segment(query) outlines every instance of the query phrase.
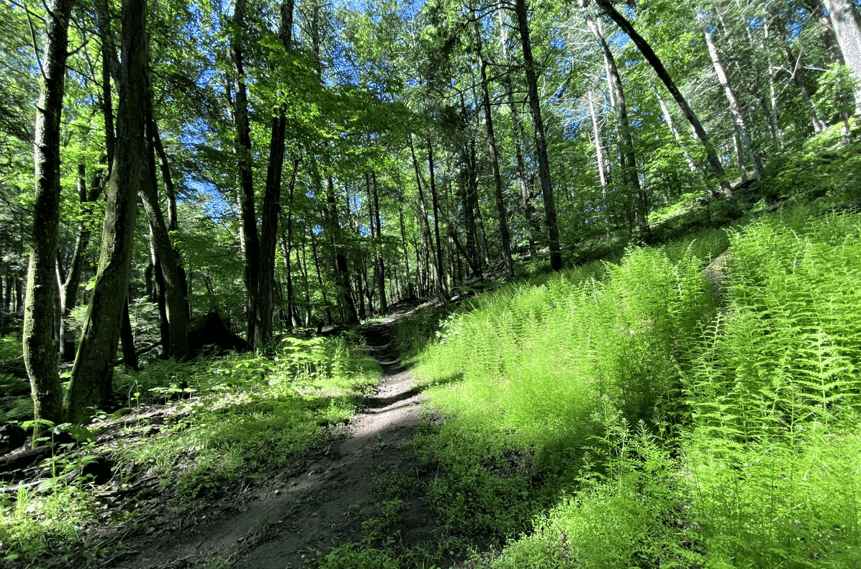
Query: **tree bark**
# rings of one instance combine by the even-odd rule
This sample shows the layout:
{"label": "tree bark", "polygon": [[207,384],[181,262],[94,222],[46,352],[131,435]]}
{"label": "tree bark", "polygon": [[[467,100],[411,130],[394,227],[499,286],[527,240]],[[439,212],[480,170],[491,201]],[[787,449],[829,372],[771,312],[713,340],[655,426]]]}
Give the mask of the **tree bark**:
{"label": "tree bark", "polygon": [[62,391],[58,371],[58,350],[54,336],[58,294],[55,270],[57,257],[61,191],[60,178],[60,135],[68,46],[68,25],[74,0],[56,0],[46,14],[46,32],[47,42],[41,67],[40,94],[36,112],[34,145],[35,163],[35,198],[33,216],[33,232],[30,250],[23,329],[23,356],[31,384],[35,418],[48,420],[57,423],[62,422]]}
{"label": "tree bark", "polygon": [[343,310],[342,323],[346,325],[355,325],[359,323],[359,318],[352,294],[348,262],[344,250],[338,216],[337,200],[335,193],[333,180],[330,175],[327,179],[327,198],[330,233],[330,242],[334,250],[335,270],[339,304]]}
{"label": "tree bark", "polygon": [[527,82],[530,109],[533,123],[540,183],[542,190],[545,212],[551,269],[558,272],[562,267],[562,261],[556,210],[555,206],[543,119],[541,112],[537,83],[537,73],[532,52],[526,4],[526,0],[515,0],[515,12],[521,40],[525,71]]}
{"label": "tree bark", "polygon": [[609,0],[595,0],[598,6],[629,36],[652,67],[673,97],[680,109],[691,125],[697,137],[704,146],[707,154],[708,161],[719,182],[721,190],[727,202],[734,204],[735,200],[730,186],[727,180],[721,163],[706,133],[699,120],[677,87],[655,52],[644,38],[637,33],[632,24],[613,7]]}
{"label": "tree bark", "polygon": [[127,294],[136,212],[136,198],[141,180],[144,157],[147,58],[146,37],[146,0],[123,0],[122,27],[122,51],[119,89],[118,132],[117,147],[110,181],[98,272],[72,374],[70,385],[65,400],[67,419],[74,422],[85,422],[92,414],[92,407],[103,408],[109,404],[112,392],[113,358],[116,351],[123,308]]}
{"label": "tree bark", "polygon": [[494,192],[499,226],[500,230],[501,246],[505,274],[509,279],[514,277],[514,268],[510,245],[510,234],[507,219],[507,211],[505,203],[498,157],[498,152],[494,128],[486,68],[488,63],[483,59],[481,30],[479,21],[475,18],[476,52],[480,69],[480,77],[487,135],[489,156],[494,184]]}
{"label": "tree bark", "polygon": [[423,245],[427,247],[427,240],[430,240],[430,227],[428,219],[428,215],[422,185],[422,178],[412,141],[412,134],[408,139],[415,173],[418,192],[420,214],[422,218],[421,225],[423,231],[421,231]]}
{"label": "tree bark", "polygon": [[234,144],[239,176],[237,201],[240,209],[242,239],[244,244],[245,261],[244,278],[246,290],[246,338],[249,344],[253,345],[255,336],[256,316],[258,303],[258,290],[260,247],[258,234],[253,181],[250,127],[248,109],[247,90],[245,82],[243,47],[240,35],[244,32],[247,6],[247,0],[236,0],[233,18],[233,33],[230,40],[230,49],[235,93],[233,115],[236,132]]}
{"label": "tree bark", "polygon": [[385,284],[385,267],[382,252],[381,254],[382,242],[381,221],[379,203],[379,190],[375,173],[372,170],[371,175],[374,210],[374,218],[371,223],[376,223],[376,237],[379,242],[376,249],[377,279],[377,285],[380,298],[379,305],[380,314],[385,314],[388,307]]}
{"label": "tree bark", "polygon": [[430,136],[429,134],[427,139],[429,174],[429,185],[432,201],[434,220],[434,228],[436,256],[436,269],[437,273],[436,286],[436,292],[444,301],[448,301],[446,290],[445,275],[439,228],[440,210],[436,187],[433,154],[433,149]]}
{"label": "tree bark", "polygon": [[96,176],[89,191],[87,191],[85,178],[86,172],[84,164],[78,166],[78,189],[82,219],[79,224],[67,276],[62,284],[60,292],[60,310],[62,321],[59,331],[59,347],[61,358],[66,361],[70,361],[74,359],[75,344],[70,340],[69,317],[71,312],[77,305],[77,297],[83,270],[84,253],[89,244],[91,234],[87,218],[92,211],[91,203],[97,199],[101,191],[101,176]]}
{"label": "tree bark", "polygon": [[155,258],[162,277],[165,306],[165,314],[168,331],[168,343],[162,346],[166,356],[181,359],[187,358],[190,354],[187,336],[187,309],[180,271],[175,254],[159,203],[155,185],[154,160],[154,151],[151,147],[148,167],[144,169],[146,173],[139,187],[138,192],[148,220]]}
{"label": "tree bark", "polygon": [[861,26],[859,26],[859,17],[857,9],[850,0],[823,0],[828,11],[838,43],[846,65],[854,72],[856,83],[855,96],[856,108],[861,108]]}
{"label": "tree bark", "polygon": [[804,77],[803,53],[800,49],[797,57],[793,56],[791,49],[788,43],[784,43],[784,51],[791,75],[793,81],[799,89],[805,103],[808,108],[808,112],[814,132],[818,134],[826,129],[827,125],[819,116],[812,102],[809,90],[807,88]]}
{"label": "tree bark", "polygon": [[[275,282],[275,259],[277,227],[281,207],[280,205],[284,158],[286,143],[286,120],[285,109],[282,104],[277,110],[272,122],[267,173],[264,195],[260,241],[259,275],[257,279],[258,291],[255,332],[253,340],[255,347],[260,347],[270,340],[273,330],[273,289]],[[287,51],[291,50],[294,0],[285,0],[281,6],[281,20],[279,34],[283,47]]]}
{"label": "tree bark", "polygon": [[735,121],[737,131],[744,149],[754,166],[756,178],[761,179],[763,166],[759,156],[752,147],[750,130],[740,104],[731,85],[722,60],[718,52],[712,35],[708,30],[704,22],[700,19],[704,26],[703,32],[713,67],[727,99],[731,113]]}
{"label": "tree bark", "polygon": [[624,177],[635,203],[636,216],[639,232],[643,234],[648,232],[648,226],[646,222],[648,213],[639,180],[630,122],[628,118],[627,105],[623,86],[616,62],[611,50],[599,28],[586,8],[584,0],[580,0],[581,9],[590,31],[598,43],[604,57],[608,78],[614,93],[619,116],[619,132],[621,139],[620,157]]}

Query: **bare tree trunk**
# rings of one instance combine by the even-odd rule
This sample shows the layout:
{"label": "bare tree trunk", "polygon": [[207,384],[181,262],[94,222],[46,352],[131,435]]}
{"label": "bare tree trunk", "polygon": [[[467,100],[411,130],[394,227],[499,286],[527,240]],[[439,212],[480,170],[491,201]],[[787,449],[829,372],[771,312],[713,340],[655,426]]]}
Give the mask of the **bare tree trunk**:
{"label": "bare tree trunk", "polygon": [[856,81],[855,98],[856,108],[861,108],[861,26],[859,26],[859,17],[856,6],[849,0],[823,0],[829,13],[835,35],[846,64],[854,72]]}
{"label": "bare tree trunk", "polygon": [[720,84],[723,88],[736,126],[736,130],[741,140],[743,148],[753,163],[757,180],[761,178],[763,165],[759,156],[752,147],[750,130],[740,104],[730,83],[722,60],[718,52],[712,36],[704,24],[704,35],[712,63]]}
{"label": "bare tree trunk", "polygon": [[551,267],[555,271],[562,269],[562,261],[557,218],[552,186],[543,120],[541,113],[537,82],[537,74],[532,53],[527,11],[526,0],[515,0],[515,11],[521,40],[529,97],[529,101],[534,130],[538,168],[544,203]]}
{"label": "bare tree trunk", "polygon": [[68,27],[73,0],[56,0],[46,14],[46,31],[47,41],[43,58],[39,63],[41,71],[39,102],[37,106],[34,143],[35,165],[35,194],[32,243],[30,249],[23,331],[23,357],[31,384],[35,418],[60,423],[63,417],[62,392],[57,366],[58,351],[54,336],[58,294],[55,270],[57,260],[61,189],[60,180],[60,134],[65,73],[68,54]]}
{"label": "bare tree trunk", "polygon": [[486,68],[487,64],[482,55],[482,39],[479,21],[475,18],[476,50],[480,68],[480,77],[490,160],[494,184],[494,193],[500,230],[501,246],[505,275],[511,279],[514,275],[514,268],[510,246],[510,236],[507,219],[507,214],[503,192],[498,156],[497,144],[494,129]]}
{"label": "bare tree trunk", "polygon": [[652,48],[625,18],[612,5],[609,0],[596,0],[597,5],[629,36],[655,71],[673,97],[684,115],[690,123],[697,137],[702,143],[706,151],[709,163],[720,184],[721,190],[726,200],[734,205],[735,201],[730,185],[727,180],[721,163],[715,152],[703,127]]}
{"label": "bare tree trunk", "polygon": [[117,346],[122,314],[127,295],[136,212],[136,198],[141,180],[144,157],[147,58],[146,37],[146,0],[124,0],[122,20],[122,52],[119,88],[120,100],[118,115],[119,134],[109,187],[99,266],[86,321],[72,372],[72,377],[65,400],[67,419],[74,422],[83,422],[91,416],[93,407],[104,408],[109,404],[112,392],[113,359]]}

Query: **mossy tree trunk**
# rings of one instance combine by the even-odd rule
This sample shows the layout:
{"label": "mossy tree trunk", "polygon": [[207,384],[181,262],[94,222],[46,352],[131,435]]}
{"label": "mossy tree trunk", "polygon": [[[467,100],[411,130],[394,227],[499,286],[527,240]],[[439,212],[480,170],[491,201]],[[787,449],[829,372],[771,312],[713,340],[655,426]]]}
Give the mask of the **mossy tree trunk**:
{"label": "mossy tree trunk", "polygon": [[65,87],[64,81],[68,54],[68,25],[74,0],[56,0],[46,15],[46,30],[47,42],[41,67],[40,95],[36,115],[34,144],[35,166],[35,193],[33,233],[27,278],[27,290],[24,315],[23,346],[24,361],[31,383],[35,417],[59,423],[62,418],[62,394],[58,371],[58,350],[54,336],[58,294],[55,270],[57,259],[61,188],[60,183],[60,134],[62,107]]}
{"label": "mossy tree trunk", "polygon": [[122,316],[127,294],[136,216],[136,200],[141,181],[144,152],[145,117],[147,85],[146,0],[122,0],[122,30],[117,144],[109,187],[97,275],[65,402],[67,420],[82,423],[90,418],[93,407],[101,408],[110,404],[114,359],[118,343]]}

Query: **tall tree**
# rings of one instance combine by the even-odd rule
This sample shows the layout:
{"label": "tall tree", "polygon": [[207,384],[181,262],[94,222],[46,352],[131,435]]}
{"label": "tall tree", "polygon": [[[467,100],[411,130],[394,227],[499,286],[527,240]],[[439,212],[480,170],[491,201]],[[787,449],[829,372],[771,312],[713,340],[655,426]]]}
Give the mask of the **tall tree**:
{"label": "tall tree", "polygon": [[136,213],[136,199],[140,185],[145,156],[146,95],[147,91],[146,0],[122,0],[122,27],[117,144],[109,186],[105,220],[103,228],[98,271],[68,389],[64,403],[68,420],[81,423],[91,416],[93,407],[100,408],[108,405],[112,394],[113,360],[118,343],[121,319],[127,296]]}
{"label": "tall tree", "polygon": [[539,175],[545,210],[545,219],[550,255],[551,268],[555,271],[562,269],[562,261],[557,216],[553,192],[545,132],[538,90],[537,70],[532,52],[527,5],[525,0],[515,0],[514,6],[518,29],[520,35],[530,108],[533,124]]}
{"label": "tall tree", "polygon": [[236,0],[232,22],[233,32],[230,39],[230,50],[233,79],[233,118],[235,129],[234,151],[237,157],[238,175],[238,189],[237,200],[240,212],[241,224],[241,241],[246,262],[244,274],[246,293],[246,338],[250,344],[254,342],[258,299],[258,290],[260,247],[257,226],[252,165],[252,145],[244,62],[244,44],[243,37],[246,31],[247,0]]}
{"label": "tall tree", "polygon": [[693,111],[649,43],[640,35],[629,21],[613,7],[609,0],[595,0],[597,5],[628,35],[649,63],[675,100],[684,115],[690,123],[697,137],[705,148],[709,163],[720,184],[721,190],[726,200],[732,204],[735,200],[731,188],[727,180],[721,163],[704,129],[697,116]]}
{"label": "tall tree", "polygon": [[633,194],[635,215],[639,231],[644,234],[648,229],[646,222],[647,210],[639,179],[636,163],[631,125],[628,118],[627,103],[621,78],[614,56],[600,29],[585,5],[584,0],[580,0],[580,6],[590,31],[598,43],[604,59],[609,83],[618,109],[619,123],[619,133],[621,140],[620,156],[623,175],[629,190]]}
{"label": "tall tree", "polygon": [[855,73],[855,94],[856,108],[861,108],[861,28],[857,6],[848,0],[823,0],[828,11],[839,46],[846,64]]}
{"label": "tall tree", "polygon": [[482,93],[482,101],[485,117],[485,125],[487,133],[488,149],[494,185],[494,194],[500,233],[502,253],[505,275],[510,278],[514,276],[514,269],[510,246],[510,236],[507,219],[507,210],[503,193],[496,138],[494,128],[487,74],[487,63],[483,55],[482,46],[481,28],[479,22],[473,15],[475,32],[476,36],[476,49],[480,70],[480,78]]}
{"label": "tall tree", "polygon": [[[259,274],[257,280],[258,292],[256,310],[255,334],[253,340],[255,346],[262,346],[271,338],[273,324],[275,271],[275,255],[283,173],[286,133],[286,108],[281,104],[276,111],[272,121],[266,182],[265,186],[260,239]],[[286,54],[290,52],[292,41],[293,15],[294,4],[293,0],[285,0],[280,7],[281,22],[279,32],[279,38]],[[281,73],[286,73],[287,69],[281,69]]]}
{"label": "tall tree", "polygon": [[47,11],[46,29],[47,41],[43,57],[40,63],[40,93],[36,116],[34,144],[36,184],[33,218],[33,231],[27,280],[27,290],[24,315],[23,350],[25,365],[31,382],[35,417],[59,423],[62,417],[62,391],[57,367],[58,349],[54,339],[57,291],[55,271],[60,213],[60,133],[68,49],[68,27],[74,0],[56,0]]}
{"label": "tall tree", "polygon": [[700,15],[699,19],[703,26],[703,32],[710,57],[718,80],[724,91],[732,115],[735,121],[736,131],[740,137],[744,149],[754,165],[755,173],[757,179],[761,178],[763,165],[758,153],[753,149],[752,144],[751,130],[735,91],[729,80],[725,65],[714,41],[712,33],[704,19]]}

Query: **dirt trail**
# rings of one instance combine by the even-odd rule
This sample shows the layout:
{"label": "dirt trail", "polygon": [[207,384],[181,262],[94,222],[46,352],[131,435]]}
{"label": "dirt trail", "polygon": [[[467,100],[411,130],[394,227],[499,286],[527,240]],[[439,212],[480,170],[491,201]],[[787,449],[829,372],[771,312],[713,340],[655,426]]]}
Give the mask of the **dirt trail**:
{"label": "dirt trail", "polygon": [[[385,323],[365,326],[363,330],[372,354],[381,364],[384,374],[376,393],[368,398],[349,426],[323,447],[310,455],[278,483],[271,481],[258,488],[246,489],[221,513],[207,516],[205,511],[193,519],[175,520],[151,536],[128,544],[138,552],[114,567],[125,569],[203,567],[208,559],[220,557],[229,561],[231,567],[254,569],[293,569],[305,567],[316,551],[326,552],[336,542],[361,539],[361,523],[373,505],[374,473],[395,467],[409,468],[402,463],[400,445],[413,438],[418,421],[420,394],[413,386],[408,372],[400,364],[390,342],[391,322],[396,316]],[[418,495],[404,501],[399,529],[403,544],[417,544],[433,538],[432,516]]]}

